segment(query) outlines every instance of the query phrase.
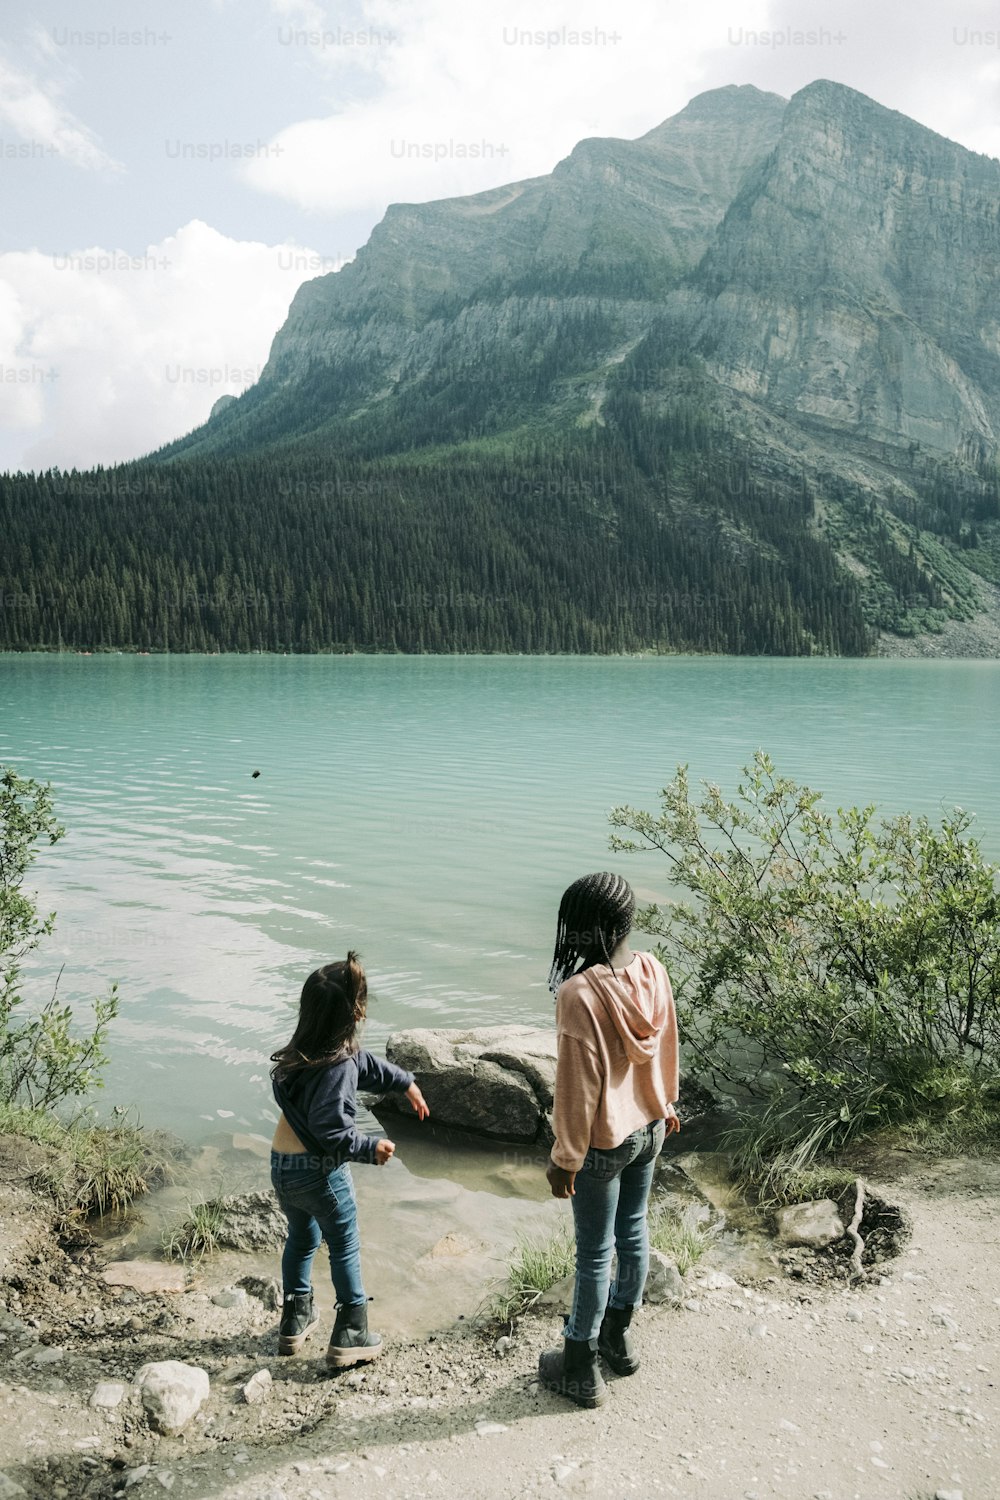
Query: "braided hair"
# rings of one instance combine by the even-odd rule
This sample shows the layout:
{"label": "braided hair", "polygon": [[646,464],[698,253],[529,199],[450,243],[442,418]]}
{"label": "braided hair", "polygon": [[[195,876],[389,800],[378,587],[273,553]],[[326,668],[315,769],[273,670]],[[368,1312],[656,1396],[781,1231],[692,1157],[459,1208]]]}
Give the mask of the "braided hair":
{"label": "braided hair", "polygon": [[556,942],[549,977],[549,987],[554,994],[565,979],[598,963],[610,963],[611,955],[631,930],[635,908],[635,897],[630,884],[622,877],[609,871],[583,876],[568,887],[561,900],[558,916]]}

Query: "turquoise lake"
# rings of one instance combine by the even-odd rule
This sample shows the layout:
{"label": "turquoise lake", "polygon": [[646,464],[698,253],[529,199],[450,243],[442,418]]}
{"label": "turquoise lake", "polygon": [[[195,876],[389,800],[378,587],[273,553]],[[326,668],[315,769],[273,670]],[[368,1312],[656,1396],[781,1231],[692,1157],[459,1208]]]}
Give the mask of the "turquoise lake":
{"label": "turquoise lake", "polygon": [[64,965],[59,993],[81,1004],[117,980],[122,999],[102,1103],[138,1104],[142,1119],[198,1141],[221,1127],[269,1135],[274,1112],[266,1077],[268,1054],[291,1034],[299,987],[310,969],[356,946],[368,970],[373,997],[368,1042],[375,1048],[395,1028],[549,1020],[553,1009],[546,981],[560,893],[588,869],[620,867],[643,897],[662,895],[668,885],[663,859],[609,854],[607,811],[620,802],[651,808],[679,762],[730,791],[757,746],[770,750],[780,771],[823,790],[831,804],[874,800],[886,811],[939,812],[958,804],[973,810],[987,853],[1000,858],[1000,663],[683,658],[109,657],[0,656],[0,762],[53,784],[67,838],[41,854],[32,874],[42,904],[59,912],[56,931],[28,964],[28,992],[40,999]]}

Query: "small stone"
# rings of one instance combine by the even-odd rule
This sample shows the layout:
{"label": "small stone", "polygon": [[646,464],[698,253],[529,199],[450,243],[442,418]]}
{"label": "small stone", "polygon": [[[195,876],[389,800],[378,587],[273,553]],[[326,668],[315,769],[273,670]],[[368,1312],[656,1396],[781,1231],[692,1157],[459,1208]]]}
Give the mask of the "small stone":
{"label": "small stone", "polygon": [[180,1361],[162,1361],[144,1365],[137,1373],[135,1383],[141,1389],[143,1403],[152,1426],[159,1432],[173,1436],[181,1432],[209,1397],[210,1383],[207,1371]]}
{"label": "small stone", "polygon": [[175,1474],[169,1470],[164,1469],[162,1470],[157,1470],[154,1477],[163,1489],[169,1491],[173,1486],[175,1482]]}
{"label": "small stone", "polygon": [[508,1431],[508,1427],[504,1424],[483,1419],[477,1419],[474,1425],[476,1433],[481,1437],[497,1435]]}
{"label": "small stone", "polygon": [[846,1311],[846,1320],[856,1323],[862,1323],[864,1319],[863,1311],[859,1308],[851,1307]]}
{"label": "small stone", "polygon": [[773,1337],[766,1323],[758,1322],[753,1324],[750,1331],[752,1337],[762,1339]]}
{"label": "small stone", "polygon": [[653,1305],[668,1303],[676,1304],[684,1297],[684,1283],[676,1264],[662,1252],[651,1248],[649,1256],[649,1268],[643,1294],[643,1301]]}
{"label": "small stone", "polygon": [[950,1332],[957,1333],[959,1329],[958,1323],[948,1312],[942,1309],[937,1309],[932,1312],[932,1321],[937,1324],[943,1327]]}
{"label": "small stone", "polygon": [[702,1309],[702,1303],[696,1299],[688,1298],[683,1301],[682,1305],[685,1310],[694,1313],[699,1313]]}
{"label": "small stone", "polygon": [[363,1384],[365,1377],[361,1372],[354,1372],[346,1377],[346,1385],[353,1389],[359,1389]]}
{"label": "small stone", "polygon": [[823,1248],[843,1237],[845,1230],[836,1203],[828,1198],[804,1203],[794,1204],[777,1211],[776,1220],[779,1243],[788,1246],[802,1246],[812,1248]]}
{"label": "small stone", "polygon": [[145,1464],[127,1472],[125,1479],[125,1488],[130,1488],[144,1481],[152,1471],[152,1464]]}
{"label": "small stone", "polygon": [[870,1462],[875,1466],[882,1469],[887,1469],[891,1466],[887,1462],[876,1455],[871,1455]]}
{"label": "small stone", "polygon": [[117,1382],[99,1382],[90,1398],[89,1405],[93,1408],[113,1409],[119,1405],[125,1397],[126,1391],[125,1385]]}
{"label": "small stone", "polygon": [[273,1381],[270,1371],[265,1368],[255,1373],[251,1378],[242,1388],[242,1394],[244,1401],[248,1404],[259,1404],[265,1400],[271,1392]]}
{"label": "small stone", "polygon": [[916,1378],[917,1373],[914,1367],[904,1366],[899,1368],[899,1375],[905,1379],[911,1380]]}
{"label": "small stone", "polygon": [[787,1419],[782,1419],[779,1424],[782,1429],[788,1431],[796,1432],[800,1431],[799,1424]]}
{"label": "small stone", "polygon": [[935,1490],[934,1500],[964,1500],[962,1489],[951,1489],[947,1490],[941,1489]]}
{"label": "small stone", "polygon": [[510,1353],[513,1347],[513,1339],[505,1335],[497,1339],[494,1346],[494,1350],[498,1357],[503,1358],[507,1357]]}
{"label": "small stone", "polygon": [[708,1272],[703,1276],[698,1278],[699,1287],[706,1291],[714,1291],[738,1289],[738,1284],[734,1278],[721,1271],[713,1270]]}
{"label": "small stone", "polygon": [[0,1500],[21,1500],[21,1496],[27,1498],[27,1492],[23,1487],[4,1473],[0,1471]]}
{"label": "small stone", "polygon": [[229,1309],[246,1306],[248,1298],[246,1290],[240,1287],[220,1291],[212,1295],[211,1302],[218,1307]]}
{"label": "small stone", "polygon": [[31,1363],[37,1366],[44,1366],[60,1362],[65,1356],[66,1352],[64,1348],[52,1346],[41,1346],[31,1352]]}

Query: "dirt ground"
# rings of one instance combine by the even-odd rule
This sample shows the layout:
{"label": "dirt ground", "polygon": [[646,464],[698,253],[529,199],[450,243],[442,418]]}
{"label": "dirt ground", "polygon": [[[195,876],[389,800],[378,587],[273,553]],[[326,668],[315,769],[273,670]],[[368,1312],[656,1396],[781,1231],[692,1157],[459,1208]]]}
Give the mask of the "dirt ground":
{"label": "dirt ground", "polygon": [[[419,1341],[393,1343],[364,1373],[328,1375],[322,1360],[328,1328],[317,1331],[299,1358],[277,1358],[276,1316],[254,1292],[211,1301],[223,1289],[210,1265],[196,1271],[184,1292],[146,1295],[105,1285],[95,1245],[59,1247],[45,1211],[23,1186],[23,1162],[0,1148],[0,1499],[144,1500],[165,1494],[221,1500],[310,1500],[373,1494],[489,1500],[545,1495],[672,1496],[692,1500],[996,1500],[1000,1495],[1000,1234],[1000,1162],[899,1160],[883,1165],[880,1192],[910,1210],[915,1232],[906,1250],[856,1290],[779,1278],[714,1291],[702,1286],[710,1257],[689,1273],[685,1306],[643,1309],[635,1323],[643,1364],[636,1376],[611,1380],[610,1401],[599,1411],[584,1412],[536,1387],[537,1356],[562,1327],[558,1316],[525,1317],[507,1348],[493,1331],[461,1324]],[[211,1376],[210,1398],[180,1438],[152,1433],[132,1381],[143,1363],[170,1359],[197,1365]],[[123,1400],[107,1410],[88,1404],[101,1381],[125,1386]],[[256,1372],[267,1369],[273,1381],[260,1404],[248,1404],[241,1390]]]}

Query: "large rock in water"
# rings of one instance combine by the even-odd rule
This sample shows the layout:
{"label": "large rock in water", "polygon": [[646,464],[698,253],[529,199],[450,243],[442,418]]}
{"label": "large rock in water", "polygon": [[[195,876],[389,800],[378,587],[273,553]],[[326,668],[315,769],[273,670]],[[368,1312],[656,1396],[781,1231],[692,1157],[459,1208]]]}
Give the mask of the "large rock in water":
{"label": "large rock in water", "polygon": [[[556,1070],[556,1036],[555,1029],[512,1025],[471,1029],[414,1029],[392,1034],[385,1047],[389,1060],[415,1074],[430,1109],[433,1123],[504,1141],[549,1145],[554,1141],[551,1119]],[[680,1113],[686,1147],[691,1145],[690,1129],[709,1115],[715,1103],[703,1088],[681,1077]],[[380,1107],[413,1113],[404,1095],[395,1092],[381,1097]],[[678,1137],[667,1138],[670,1148]]]}
{"label": "large rock in water", "polygon": [[[507,1141],[550,1144],[552,1140],[551,1121],[556,1060],[556,1031],[519,1025],[467,1030],[414,1029],[394,1034],[389,1039],[385,1051],[389,1060],[415,1074],[436,1123]],[[406,1097],[396,1093],[383,1096],[382,1105],[413,1113]]]}

